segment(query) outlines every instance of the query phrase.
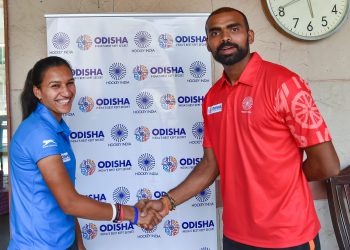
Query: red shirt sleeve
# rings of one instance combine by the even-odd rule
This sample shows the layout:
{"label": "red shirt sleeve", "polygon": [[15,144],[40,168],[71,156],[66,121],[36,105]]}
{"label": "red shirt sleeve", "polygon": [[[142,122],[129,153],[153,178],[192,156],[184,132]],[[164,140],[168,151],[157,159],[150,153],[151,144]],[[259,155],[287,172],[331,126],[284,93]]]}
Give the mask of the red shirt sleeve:
{"label": "red shirt sleeve", "polygon": [[304,80],[297,76],[293,76],[293,77],[284,82],[276,92],[275,103],[276,110],[290,130],[295,139],[298,147],[306,147],[332,140],[324,120],[319,111],[311,95],[311,91]]}

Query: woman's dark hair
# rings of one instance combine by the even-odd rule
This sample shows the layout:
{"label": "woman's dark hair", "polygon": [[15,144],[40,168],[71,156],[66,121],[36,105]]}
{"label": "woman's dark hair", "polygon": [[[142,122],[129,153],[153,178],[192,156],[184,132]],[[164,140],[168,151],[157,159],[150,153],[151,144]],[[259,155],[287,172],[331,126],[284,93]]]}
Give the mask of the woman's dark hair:
{"label": "woman's dark hair", "polygon": [[33,89],[34,86],[40,88],[42,81],[47,70],[52,67],[61,66],[66,66],[72,71],[70,64],[64,59],[60,57],[55,56],[51,56],[42,59],[37,62],[32,69],[28,72],[24,87],[20,97],[22,110],[22,120],[26,119],[36,108],[39,101],[34,94]]}

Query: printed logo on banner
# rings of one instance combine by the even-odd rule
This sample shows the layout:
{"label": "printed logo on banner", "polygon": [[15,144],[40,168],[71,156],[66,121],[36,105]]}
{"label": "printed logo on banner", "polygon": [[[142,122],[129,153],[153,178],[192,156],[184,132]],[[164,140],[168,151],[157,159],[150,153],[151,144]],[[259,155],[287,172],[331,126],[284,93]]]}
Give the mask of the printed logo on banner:
{"label": "printed logo on banner", "polygon": [[111,136],[114,141],[116,141],[116,143],[109,143],[108,146],[131,146],[131,143],[129,142],[123,142],[127,139],[128,135],[128,130],[126,126],[122,124],[117,124],[111,128]]}
{"label": "printed logo on banner", "polygon": [[102,69],[98,68],[77,68],[72,70],[73,72],[73,76],[75,80],[86,80],[97,79],[101,79],[103,78],[103,74]]}
{"label": "printed logo on banner", "polygon": [[86,143],[99,142],[104,141],[105,136],[104,135],[103,131],[99,130],[92,130],[90,131],[72,131],[70,134],[70,138],[72,143],[81,142]]}
{"label": "printed logo on banner", "polygon": [[70,40],[69,36],[65,33],[63,32],[59,32],[54,35],[52,39],[52,43],[55,48],[59,50],[63,50],[67,49],[70,44]]}
{"label": "printed logo on banner", "polygon": [[83,160],[80,165],[80,170],[82,174],[82,175],[86,176],[90,176],[91,175],[95,172],[96,166],[94,161],[90,159],[85,159],[87,160]]}
{"label": "printed logo on banner", "polygon": [[175,108],[176,102],[176,101],[175,97],[171,94],[166,94],[162,96],[161,95],[160,104],[161,102],[161,107],[166,110],[170,110]]}
{"label": "printed logo on banner", "polygon": [[99,37],[95,37],[94,39],[95,47],[98,48],[105,48],[124,47],[128,47],[128,41],[127,37],[115,36],[108,37],[106,36],[101,36]]}
{"label": "printed logo on banner", "polygon": [[141,108],[138,110],[133,110],[133,113],[136,114],[152,114],[158,112],[154,109],[150,109],[153,105],[154,101],[153,97],[151,94],[151,93],[145,91],[140,93],[136,96],[136,103],[138,108]]}
{"label": "printed logo on banner", "polygon": [[91,37],[91,36],[84,34],[85,35],[81,35],[77,38],[76,42],[79,49],[84,51],[89,50],[92,46],[93,41]]}
{"label": "printed logo on banner", "polygon": [[140,142],[146,142],[150,137],[150,131],[147,127],[141,126],[136,128],[134,133],[135,137],[136,140]]}
{"label": "printed logo on banner", "polygon": [[134,227],[131,222],[120,222],[118,223],[108,224],[104,224],[100,225],[100,236],[121,235],[128,235],[132,233],[134,233]]}
{"label": "printed logo on banner", "polygon": [[181,224],[183,234],[184,233],[192,233],[209,231],[213,231],[215,228],[214,221],[212,220],[199,220],[197,221],[186,221]]}
{"label": "printed logo on banner", "polygon": [[101,193],[103,194],[89,194],[84,196],[86,196],[97,201],[106,201],[106,197],[105,194]]}
{"label": "printed logo on banner", "polygon": [[198,250],[209,250],[211,249],[207,247],[203,247]]}
{"label": "printed logo on banner", "polygon": [[179,160],[180,168],[181,169],[185,170],[186,169],[193,169],[202,159],[201,157],[193,158],[188,157],[186,158],[182,158]]}
{"label": "printed logo on banner", "polygon": [[174,41],[172,35],[167,33],[165,33],[160,35],[159,34],[158,40],[160,48],[166,49],[167,48],[172,48],[173,46]]}
{"label": "printed logo on banner", "polygon": [[119,109],[123,109],[123,110],[131,108],[130,107],[130,103],[129,98],[125,97],[115,97],[113,98],[98,98],[96,101],[96,109],[101,110]]}
{"label": "printed logo on banner", "polygon": [[192,107],[201,107],[204,99],[204,96],[180,96],[177,98],[178,106],[181,107],[187,108]]}
{"label": "printed logo on banner", "polygon": [[82,237],[87,240],[91,240],[95,238],[97,236],[98,230],[96,225],[92,223],[88,223],[83,226],[81,232],[82,230]]}
{"label": "printed logo on banner", "polygon": [[155,176],[153,175],[158,175],[158,172],[151,171],[155,166],[155,160],[154,156],[148,153],[144,153],[138,157],[138,165],[139,167],[142,171],[135,172],[135,175],[142,176],[150,175]]}
{"label": "printed logo on banner", "polygon": [[123,205],[127,204],[130,198],[130,194],[129,190],[125,187],[117,187],[113,192],[113,201],[117,203],[123,204]]}
{"label": "printed logo on banner", "polygon": [[122,171],[126,171],[131,170],[132,166],[132,164],[130,160],[129,159],[125,159],[121,160],[117,159],[118,160],[105,160],[99,161],[97,165],[98,167],[98,172],[109,172]]}
{"label": "printed logo on banner", "polygon": [[196,140],[189,141],[189,144],[202,144],[203,139],[204,135],[204,123],[202,122],[195,122],[192,127],[192,134]]}
{"label": "printed logo on banner", "polygon": [[70,38],[67,33],[62,32],[58,32],[53,35],[51,42],[53,46],[56,50],[49,50],[48,54],[53,55],[69,54],[73,54],[73,51],[71,50],[67,50],[70,44]]}
{"label": "printed logo on banner", "polygon": [[150,74],[151,78],[179,78],[184,77],[184,72],[183,67],[179,66],[156,66],[150,68]]}
{"label": "printed logo on banner", "polygon": [[134,40],[136,45],[140,48],[145,48],[149,47],[152,41],[152,38],[150,34],[146,31],[140,31],[135,35]]}
{"label": "printed logo on banner", "polygon": [[141,234],[137,235],[137,237],[142,239],[157,238],[161,238],[160,234],[156,233],[157,229],[157,226],[153,227],[152,229],[148,230],[147,230],[143,228],[141,228],[143,234]]}
{"label": "printed logo on banner", "polygon": [[214,206],[214,202],[208,202],[208,201],[211,197],[212,192],[211,191],[210,187],[208,187],[200,192],[200,193],[195,196],[196,201],[199,201],[196,203],[194,203],[193,202],[192,207],[205,207]]}
{"label": "printed logo on banner", "polygon": [[193,47],[191,46],[197,47],[202,46],[206,46],[206,36],[204,35],[179,35],[175,37],[176,46],[181,47]]}
{"label": "printed logo on banner", "polygon": [[[195,61],[189,66],[189,70],[190,74],[193,78],[190,78],[186,81],[193,83],[201,83],[205,82],[205,83],[209,82],[209,80],[206,75],[206,66],[203,62],[199,61]],[[206,78],[203,77],[206,76]]]}
{"label": "printed logo on banner", "polygon": [[148,70],[146,66],[144,65],[138,65],[134,67],[133,70],[134,79],[138,81],[142,81],[146,79],[148,75]]}
{"label": "printed logo on banner", "polygon": [[146,31],[138,31],[134,37],[134,41],[138,49],[132,49],[132,53],[136,53],[155,52],[155,49],[149,47],[151,44],[152,40],[152,36]]}
{"label": "printed logo on banner", "polygon": [[106,80],[106,84],[128,84],[131,82],[127,80],[122,80],[125,78],[126,74],[126,68],[124,64],[117,62],[116,62],[111,65],[110,66],[108,70],[109,72],[109,74],[112,79],[113,80],[107,81]]}
{"label": "printed logo on banner", "polygon": [[92,98],[88,96],[83,96],[85,97],[81,97],[78,102],[79,110],[85,113],[85,112],[89,112],[93,109],[94,105],[94,102]]}
{"label": "printed logo on banner", "polygon": [[176,220],[172,219],[168,220],[167,219],[164,223],[164,230],[166,234],[170,236],[174,236],[178,234],[179,232],[180,227],[178,222]]}
{"label": "printed logo on banner", "polygon": [[162,166],[163,170],[169,173],[171,172],[175,172],[175,171],[177,168],[178,164],[177,159],[173,156],[166,156],[168,157],[164,157],[161,164],[162,164]]}
{"label": "printed logo on banner", "polygon": [[178,139],[186,139],[186,132],[184,128],[155,128],[153,129],[152,130],[152,139],[166,139],[164,140],[171,139],[171,140]]}
{"label": "printed logo on banner", "polygon": [[138,190],[136,196],[138,201],[145,199],[150,200],[152,199],[152,192],[148,189],[146,188],[142,188]]}

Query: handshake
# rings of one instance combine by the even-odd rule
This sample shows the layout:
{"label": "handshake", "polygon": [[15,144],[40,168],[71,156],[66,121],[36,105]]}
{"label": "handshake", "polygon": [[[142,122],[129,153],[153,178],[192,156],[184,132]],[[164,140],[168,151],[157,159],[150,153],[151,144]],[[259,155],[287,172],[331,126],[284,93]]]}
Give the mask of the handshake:
{"label": "handshake", "polygon": [[161,222],[164,217],[169,214],[169,211],[171,211],[175,209],[175,202],[173,198],[168,194],[166,193],[161,199],[157,200],[149,200],[145,199],[141,200],[137,203],[134,205],[137,207],[139,215],[138,216],[138,221],[137,225],[147,230],[151,230],[152,229]]}

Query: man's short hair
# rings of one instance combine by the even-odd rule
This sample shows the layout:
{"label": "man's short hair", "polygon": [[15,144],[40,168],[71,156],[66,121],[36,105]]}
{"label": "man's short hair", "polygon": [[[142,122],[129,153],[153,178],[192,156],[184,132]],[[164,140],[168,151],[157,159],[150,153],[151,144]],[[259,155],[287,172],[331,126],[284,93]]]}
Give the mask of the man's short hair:
{"label": "man's short hair", "polygon": [[244,24],[248,32],[249,28],[249,24],[247,18],[245,14],[238,10],[230,7],[223,7],[218,9],[217,9],[211,13],[208,17],[206,21],[205,27],[206,35],[208,31],[207,27],[208,21],[212,16],[223,13],[228,12],[237,12],[242,16],[244,20]]}

